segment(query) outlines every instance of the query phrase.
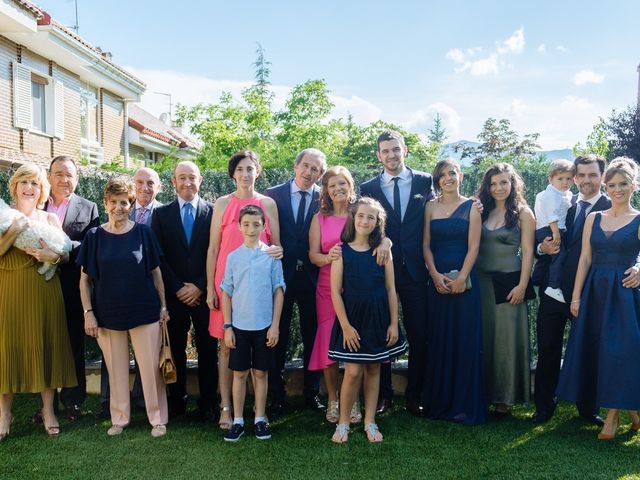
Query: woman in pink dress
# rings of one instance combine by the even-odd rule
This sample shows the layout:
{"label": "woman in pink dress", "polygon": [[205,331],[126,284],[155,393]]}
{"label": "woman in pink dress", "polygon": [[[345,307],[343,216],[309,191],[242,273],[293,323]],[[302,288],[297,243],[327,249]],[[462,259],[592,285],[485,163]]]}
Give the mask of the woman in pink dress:
{"label": "woman in pink dress", "polygon": [[[224,274],[227,256],[244,242],[238,224],[240,209],[247,205],[255,205],[261,207],[266,215],[266,227],[259,240],[269,245],[280,245],[277,208],[274,200],[254,191],[255,182],[261,171],[261,167],[258,155],[254,152],[247,150],[241,150],[232,155],[228,163],[229,176],[236,182],[236,191],[216,199],[211,225],[210,240],[207,257],[207,303],[211,311],[209,329],[210,335],[219,339],[220,350],[218,360],[219,386],[221,398],[221,412],[219,424],[221,429],[229,429],[232,424],[231,394],[232,374],[228,367],[229,357],[229,350],[224,343],[223,315],[220,306],[220,287]],[[282,248],[278,247],[270,250],[269,254],[277,258],[282,257]]]}
{"label": "woman in pink dress", "polygon": [[[331,299],[330,282],[331,263],[341,257],[341,247],[340,236],[347,218],[349,205],[356,200],[354,182],[349,170],[341,166],[336,166],[327,170],[322,179],[320,198],[320,212],[313,217],[309,234],[309,257],[311,262],[320,268],[316,290],[317,330],[308,370],[322,370],[328,394],[328,406],[326,416],[328,421],[334,423],[338,421],[338,363],[328,358],[328,352],[331,333],[335,319],[335,313]],[[359,405],[354,405],[354,420],[358,420]]]}

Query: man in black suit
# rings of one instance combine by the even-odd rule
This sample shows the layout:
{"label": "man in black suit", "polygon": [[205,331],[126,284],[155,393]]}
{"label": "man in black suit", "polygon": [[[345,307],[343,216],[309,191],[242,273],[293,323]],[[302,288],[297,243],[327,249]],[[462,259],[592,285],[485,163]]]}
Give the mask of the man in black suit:
{"label": "man in black suit", "polygon": [[[98,210],[96,204],[73,193],[78,183],[78,170],[74,159],[69,156],[58,156],[52,159],[49,169],[48,178],[51,188],[50,198],[45,205],[45,210],[57,215],[61,222],[63,230],[71,239],[73,247],[68,263],[60,265],[60,277],[65,306],[69,336],[73,354],[78,386],[69,388],[63,388],[60,393],[60,398],[68,418],[73,421],[81,417],[81,406],[86,398],[85,347],[84,317],[79,290],[80,268],[76,266],[75,262],[79,248],[86,234],[90,229],[99,225]],[[34,420],[39,422],[39,415],[35,414]]]}
{"label": "man in black suit", "polygon": [[318,397],[320,376],[321,372],[307,370],[316,334],[317,324],[315,294],[319,269],[309,261],[309,230],[312,218],[319,208],[319,188],[316,183],[326,170],[326,156],[319,150],[310,148],[299,152],[294,163],[294,178],[280,185],[268,189],[266,195],[274,199],[277,205],[280,228],[280,238],[284,253],[282,260],[286,288],[283,308],[280,321],[280,340],[276,346],[274,366],[268,376],[271,401],[268,415],[272,420],[282,415],[284,410],[285,384],[284,371],[294,302],[298,305],[301,335],[303,343],[304,375],[303,393],[306,405],[315,410],[325,409]]}
{"label": "man in black suit", "polygon": [[[575,169],[574,180],[579,192],[572,200],[572,205],[567,212],[565,241],[566,249],[561,287],[566,301],[560,302],[546,295],[540,295],[540,303],[537,318],[537,336],[538,360],[535,374],[534,397],[536,411],[532,418],[533,423],[544,423],[552,417],[556,406],[555,392],[558,381],[561,361],[564,332],[567,319],[571,319],[570,302],[582,246],[582,233],[586,216],[591,212],[606,210],[612,205],[610,199],[601,192],[602,179],[605,167],[605,159],[595,155],[578,156],[574,162]],[[547,238],[536,246],[537,262],[531,279],[543,292],[548,283],[549,255],[557,253],[559,248],[553,245],[551,237]],[[581,417],[595,424],[602,425],[604,420],[598,415],[600,406],[578,403],[577,407]],[[635,282],[640,279],[639,268],[633,267],[626,272],[631,274],[624,282]]]}
{"label": "man in black suit", "polygon": [[[133,180],[136,190],[136,200],[134,205],[129,214],[129,219],[138,223],[151,227],[151,220],[154,209],[163,204],[155,199],[161,188],[161,182],[158,173],[153,169],[146,167],[141,167],[134,173]],[[98,415],[98,419],[105,419],[110,418],[110,398],[109,377],[104,358],[101,366],[100,389],[102,410]],[[142,410],[145,406],[140,373],[136,362],[135,369],[135,378],[131,393],[132,403]]]}
{"label": "man in black suit", "polygon": [[[431,175],[407,167],[404,161],[408,151],[402,135],[396,131],[386,130],[377,139],[377,156],[383,167],[383,172],[360,186],[360,195],[374,198],[380,202],[387,212],[386,234],[393,243],[392,250],[396,287],[402,307],[403,323],[409,344],[408,379],[405,395],[407,411],[415,415],[422,415],[421,399],[423,372],[426,360],[426,293],[427,271],[423,255],[422,243],[424,223],[424,204],[433,197]],[[381,371],[381,381],[378,405],[378,413],[382,413],[391,406],[393,391],[391,380],[391,364],[383,364]]]}
{"label": "man in black suit", "polygon": [[178,198],[169,204],[154,209],[151,226],[159,241],[164,255],[161,267],[167,298],[167,304],[171,319],[168,325],[171,347],[177,370],[177,382],[168,386],[170,415],[177,416],[186,412],[187,404],[186,379],[186,346],[188,333],[193,322],[198,359],[198,370],[200,397],[198,404],[202,421],[213,421],[216,402],[217,376],[217,343],[208,333],[209,310],[205,301],[206,287],[206,259],[209,242],[213,205],[199,198],[198,193],[202,178],[198,167],[193,162],[183,161],[176,166],[172,179]]}

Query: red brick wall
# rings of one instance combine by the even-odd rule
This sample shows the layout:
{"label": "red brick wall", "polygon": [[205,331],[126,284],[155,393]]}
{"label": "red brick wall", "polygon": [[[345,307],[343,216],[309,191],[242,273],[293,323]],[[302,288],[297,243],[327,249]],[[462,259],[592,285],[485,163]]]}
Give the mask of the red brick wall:
{"label": "red brick wall", "polygon": [[0,146],[13,149],[19,150],[19,131],[13,127],[12,78],[12,62],[15,62],[17,58],[17,46],[12,42],[4,37],[0,36]]}
{"label": "red brick wall", "polygon": [[102,89],[101,118],[102,116],[102,145],[104,148],[104,158],[105,162],[111,162],[117,160],[122,164],[124,160],[124,104],[122,99],[111,93],[106,90]]}

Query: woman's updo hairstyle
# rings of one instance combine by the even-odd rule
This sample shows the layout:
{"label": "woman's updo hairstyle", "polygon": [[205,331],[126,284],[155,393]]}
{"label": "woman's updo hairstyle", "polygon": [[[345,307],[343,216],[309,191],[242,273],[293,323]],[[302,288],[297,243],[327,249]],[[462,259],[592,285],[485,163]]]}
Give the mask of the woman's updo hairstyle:
{"label": "woman's updo hairstyle", "polygon": [[628,180],[629,182],[637,184],[638,176],[638,166],[633,159],[626,157],[616,157],[609,165],[605,171],[604,178],[605,183],[609,182],[614,175],[619,174]]}

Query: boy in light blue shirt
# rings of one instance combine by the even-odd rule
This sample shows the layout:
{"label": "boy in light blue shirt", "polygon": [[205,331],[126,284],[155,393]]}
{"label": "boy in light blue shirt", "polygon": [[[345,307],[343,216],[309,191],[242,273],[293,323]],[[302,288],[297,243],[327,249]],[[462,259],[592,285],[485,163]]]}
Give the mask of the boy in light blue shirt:
{"label": "boy in light blue shirt", "polygon": [[220,287],[222,292],[222,310],[224,321],[224,342],[230,350],[229,368],[233,371],[233,382],[232,391],[234,414],[234,420],[231,429],[223,435],[226,441],[235,442],[244,434],[243,412],[246,392],[246,380],[251,368],[253,376],[255,395],[255,437],[262,440],[271,438],[271,434],[265,415],[267,389],[268,371],[273,360],[273,348],[278,343],[280,315],[282,310],[285,286],[281,261],[273,258],[265,253],[266,245],[260,241],[260,235],[265,227],[265,217],[262,209],[254,205],[247,205],[240,210],[239,219],[239,227],[243,234],[244,244],[229,254],[227,258],[224,277]]}

